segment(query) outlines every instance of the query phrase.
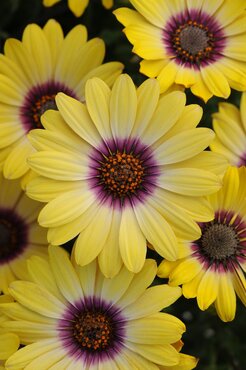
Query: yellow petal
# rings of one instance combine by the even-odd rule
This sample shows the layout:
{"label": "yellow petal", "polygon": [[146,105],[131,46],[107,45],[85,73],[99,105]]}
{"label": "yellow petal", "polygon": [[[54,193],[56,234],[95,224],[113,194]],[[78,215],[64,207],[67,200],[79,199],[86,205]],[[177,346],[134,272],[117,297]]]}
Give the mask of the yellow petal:
{"label": "yellow petal", "polygon": [[50,264],[55,278],[56,283],[59,289],[63,295],[69,302],[73,304],[73,303],[77,302],[83,298],[83,294],[79,280],[77,275],[69,259],[68,253],[63,249],[59,247],[50,246],[49,249]]}
{"label": "yellow petal", "polygon": [[201,271],[202,267],[201,263],[194,258],[189,258],[189,257],[183,261],[179,264],[175,268],[170,274],[169,281],[171,285],[178,285],[186,283],[190,281],[197,276],[200,271]]}
{"label": "yellow petal", "polygon": [[52,62],[49,44],[42,29],[36,24],[30,24],[24,29],[23,36],[22,40],[25,47],[29,51],[32,56],[39,78],[40,81],[49,81],[52,77]]}
{"label": "yellow petal", "polygon": [[34,283],[25,281],[16,281],[10,284],[10,292],[13,297],[19,302],[26,307],[42,315],[53,318],[60,318],[62,313],[64,312],[66,308],[62,302],[58,300],[55,296],[50,293],[44,288]]}
{"label": "yellow petal", "polygon": [[144,265],[142,269],[139,273],[135,274],[130,285],[125,293],[118,302],[119,307],[125,308],[124,307],[129,305],[133,302],[137,300],[145,291],[148,287],[153,281],[156,275],[157,266],[155,261],[151,259],[146,259]]}
{"label": "yellow petal", "polygon": [[235,316],[236,308],[236,296],[233,285],[232,280],[231,273],[229,272],[222,272],[219,276],[220,278],[217,298],[215,302],[215,307],[218,314],[221,320],[225,322],[228,322],[233,320]]}
{"label": "yellow petal", "polygon": [[9,358],[14,352],[16,352],[19,346],[20,342],[19,337],[15,334],[11,333],[7,333],[5,334],[1,334],[0,337],[0,360],[4,360]]}
{"label": "yellow petal", "polygon": [[68,0],[68,5],[70,9],[74,14],[76,17],[80,17],[83,13],[86,7],[88,6],[89,0]]}
{"label": "yellow petal", "polygon": [[129,319],[135,319],[154,314],[166,307],[167,307],[176,301],[181,295],[181,289],[178,287],[173,287],[166,285],[160,285],[151,287],[146,290],[136,301],[124,308],[124,315]]}
{"label": "yellow petal", "polygon": [[22,176],[27,172],[29,168],[27,162],[27,158],[34,150],[28,141],[26,137],[24,137],[13,149],[7,158],[4,165],[3,172],[5,177],[10,179],[14,179],[18,178]]}
{"label": "yellow petal", "polygon": [[110,124],[113,135],[115,139],[123,138],[127,138],[130,134],[132,130],[135,121],[137,109],[137,100],[136,89],[133,82],[129,76],[123,73],[116,81],[112,89],[112,92],[110,100]]}
{"label": "yellow petal", "polygon": [[168,344],[160,344],[158,345],[156,344],[152,346],[148,344],[137,344],[129,342],[128,341],[125,345],[137,353],[151,361],[160,365],[161,365],[175,366],[179,361],[179,354],[174,348],[174,347]]}
{"label": "yellow petal", "polygon": [[142,269],[146,255],[147,249],[147,243],[145,235],[142,232],[139,225],[135,215],[133,209],[129,207],[123,210],[120,224],[119,237],[119,243],[121,256],[124,263],[129,270],[137,273]]}
{"label": "yellow petal", "polygon": [[119,234],[121,214],[118,210],[114,210],[113,213],[111,225],[108,237],[103,248],[98,257],[98,262],[101,270],[105,277],[109,278],[113,278],[119,271],[121,267],[123,262],[120,253],[119,238]]}
{"label": "yellow petal", "polygon": [[41,225],[45,227],[55,227],[71,222],[85,212],[95,199],[94,194],[90,191],[88,191],[84,188],[78,190],[67,192],[61,195],[54,199],[46,205],[40,213],[38,220]]}
{"label": "yellow petal", "polygon": [[161,97],[158,103],[155,111],[142,135],[144,141],[150,145],[157,141],[159,139],[161,140],[163,136],[170,131],[177,121],[181,116],[185,106],[186,97],[184,93],[180,92],[172,92]]}
{"label": "yellow petal", "polygon": [[[102,205],[97,207],[97,212],[93,218],[86,227],[80,234],[76,241],[75,248],[75,260],[79,265],[83,266],[89,263],[98,256],[105,244],[109,234],[113,212],[112,208],[106,205]],[[96,226],[96,232],[94,231]],[[107,220],[107,222],[104,221]]]}
{"label": "yellow petal", "polygon": [[112,133],[111,132],[109,120],[109,105],[110,97],[111,93],[109,88],[104,82],[97,78],[93,78],[88,81],[86,85],[86,91],[85,89],[86,97],[86,102],[89,113],[96,127],[103,139],[107,139],[111,138]]}
{"label": "yellow petal", "polygon": [[153,246],[158,253],[162,256],[169,260],[176,260],[178,252],[177,243],[176,237],[171,227],[160,213],[151,205],[139,204],[134,209],[137,219],[143,234],[146,238]]}
{"label": "yellow petal", "polygon": [[186,168],[182,168],[178,169],[169,169],[161,174],[158,179],[158,184],[159,186],[176,193],[191,196],[200,196],[209,194],[214,193],[220,189],[221,185],[221,180],[215,175],[211,172],[200,169]]}
{"label": "yellow petal", "polygon": [[218,273],[217,273],[212,269],[214,268],[209,268],[205,273],[199,285],[197,292],[197,301],[198,305],[201,310],[205,310],[216,300],[218,292],[219,282],[219,278]]}
{"label": "yellow petal", "polygon": [[185,131],[176,134],[174,137],[170,138],[162,144],[157,148],[155,150],[155,157],[159,164],[163,165],[183,161],[192,157],[198,154],[206,148],[211,142],[214,137],[214,133],[212,130],[205,128],[197,128]]}
{"label": "yellow petal", "polygon": [[210,64],[209,66],[201,69],[201,72],[202,78],[205,84],[212,93],[214,95],[225,98],[225,99],[229,97],[231,90],[228,82],[224,75],[220,72],[219,68],[214,65],[215,64]]}
{"label": "yellow petal", "polygon": [[127,340],[135,343],[150,344],[150,345],[157,344],[168,344],[178,341],[181,337],[185,330],[185,326],[180,320],[173,316],[165,313],[157,313],[157,314],[135,320],[129,321],[126,326],[126,332]]}

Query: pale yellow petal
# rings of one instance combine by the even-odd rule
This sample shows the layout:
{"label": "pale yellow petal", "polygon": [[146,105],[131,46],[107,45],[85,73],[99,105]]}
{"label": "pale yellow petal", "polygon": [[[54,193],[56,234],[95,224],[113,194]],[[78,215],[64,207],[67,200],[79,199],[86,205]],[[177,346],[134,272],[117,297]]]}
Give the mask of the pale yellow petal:
{"label": "pale yellow petal", "polygon": [[176,301],[181,295],[181,291],[180,287],[173,287],[166,285],[157,285],[159,286],[154,286],[147,289],[136,301],[124,308],[124,315],[130,320],[139,318],[151,315],[156,313],[166,307],[167,307]]}
{"label": "pale yellow petal", "polygon": [[[112,208],[106,205],[102,205],[97,207],[97,212],[93,218],[86,227],[80,234],[76,241],[75,248],[75,260],[79,265],[83,266],[89,263],[96,258],[103,248],[106,242],[110,231],[111,221],[113,214]],[[96,232],[94,231],[96,226]]]}
{"label": "pale yellow petal", "polygon": [[38,220],[40,224],[44,227],[55,227],[63,225],[72,221],[78,217],[86,211],[90,205],[94,202],[95,198],[94,194],[90,191],[83,187],[81,189],[64,193],[60,195],[56,198],[49,202],[43,209],[40,213]]}
{"label": "pale yellow petal", "polygon": [[98,262],[101,270],[105,277],[109,278],[113,278],[119,271],[123,263],[120,253],[119,238],[119,232],[120,226],[121,214],[118,210],[114,210],[113,213],[109,234],[104,246],[98,257]]}
{"label": "pale yellow petal", "polygon": [[[13,297],[24,306],[42,315],[53,318],[60,318],[62,314],[66,308],[62,302],[58,300],[55,296],[50,293],[44,288],[34,283],[30,282],[16,281],[10,284],[10,292]],[[45,305],[42,303],[45,302]]]}
{"label": "pale yellow petal", "polygon": [[55,279],[56,283],[64,297],[71,303],[73,304],[77,302],[83,298],[83,294],[79,280],[77,275],[69,259],[69,254],[63,249],[59,247],[51,246],[50,245],[49,250],[50,263]]}
{"label": "pale yellow petal", "polygon": [[137,300],[144,292],[153,281],[156,275],[156,271],[157,269],[155,260],[147,259],[141,271],[137,274],[135,274],[130,285],[125,293],[118,302],[119,307],[125,308],[124,307],[129,305],[133,302]]}
{"label": "pale yellow petal", "polygon": [[123,73],[116,81],[112,89],[112,92],[110,100],[110,124],[113,135],[115,139],[126,138],[130,135],[136,118],[137,106],[137,98],[136,89],[133,82],[129,76]]}
{"label": "pale yellow petal", "polygon": [[98,131],[103,139],[107,139],[111,138],[112,132],[111,134],[109,111],[109,107],[110,97],[111,93],[109,87],[101,80],[97,78],[93,78],[88,81],[86,85],[85,91],[86,97],[86,103],[88,111]]}
{"label": "pale yellow petal", "polygon": [[164,218],[153,206],[145,204],[138,204],[134,209],[137,219],[143,234],[146,238],[153,246],[158,253],[162,256],[169,260],[176,260],[178,251],[176,237],[171,227]]}

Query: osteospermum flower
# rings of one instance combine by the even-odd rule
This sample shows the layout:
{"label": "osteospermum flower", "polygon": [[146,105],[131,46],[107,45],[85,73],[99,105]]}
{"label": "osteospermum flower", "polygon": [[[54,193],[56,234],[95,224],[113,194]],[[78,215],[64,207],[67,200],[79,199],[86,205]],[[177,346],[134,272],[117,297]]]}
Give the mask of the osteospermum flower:
{"label": "osteospermum flower", "polygon": [[174,263],[163,261],[159,267],[158,274],[161,277],[169,277],[170,285],[176,285],[183,284],[183,293],[186,298],[190,298],[197,297],[197,302],[200,309],[205,311],[213,302],[220,318],[224,321],[230,321],[234,319],[236,308],[236,293],[245,306],[246,304],[246,283],[244,273],[246,270],[246,190],[245,186],[246,180],[246,168],[242,167],[239,169],[233,167],[228,169],[224,178],[223,188],[217,194],[209,196],[209,200],[214,210],[215,217],[213,221],[200,224],[202,235],[199,240],[187,243],[183,247],[182,251],[184,258]]}
{"label": "osteospermum flower", "polygon": [[[76,17],[80,17],[83,14],[89,3],[89,0],[68,0],[68,6],[69,8],[73,13]],[[43,5],[47,7],[50,7],[57,3],[61,1],[62,0],[43,0]],[[113,0],[102,0],[102,4],[106,9],[110,9],[113,5]]]}
{"label": "osteospermum flower", "polygon": [[227,158],[231,165],[238,166],[246,165],[246,93],[243,93],[241,97],[240,110],[232,104],[223,102],[224,103],[219,103],[219,112],[213,114],[213,127],[216,134],[216,138],[210,146],[211,150],[215,152],[220,153]]}
{"label": "osteospermum flower", "polygon": [[[2,326],[3,322],[10,320],[7,316],[0,313],[0,370],[4,370],[5,368],[5,361],[14,353],[18,350],[20,342],[19,337],[15,334],[6,332]],[[9,295],[0,295],[0,304],[9,302],[13,302],[13,298]]]}
{"label": "osteospermum flower", "polygon": [[125,8],[117,9],[114,13],[119,21],[126,27],[124,31],[128,39],[134,46],[133,51],[144,59],[141,63],[140,71],[150,77],[157,77],[161,85],[161,92],[165,91],[175,83],[190,88],[193,93],[206,101],[213,95],[226,98],[230,95],[230,87],[242,91],[246,89],[246,19],[245,0],[228,1],[224,0],[187,1],[183,0],[178,1],[168,0],[129,0],[137,11]]}
{"label": "osteospermum flower", "polygon": [[155,80],[147,80],[137,90],[128,75],[121,75],[116,81],[111,91],[103,81],[96,78],[89,80],[86,86],[86,105],[64,94],[58,94],[56,102],[60,112],[50,111],[45,113],[42,121],[46,130],[33,130],[29,137],[34,147],[39,151],[31,156],[28,161],[32,169],[41,176],[31,182],[27,188],[29,196],[48,203],[40,213],[39,221],[42,226],[49,228],[48,239],[54,245],[62,244],[78,235],[74,254],[77,262],[83,266],[99,256],[100,267],[107,276],[112,276],[118,272],[123,261],[130,270],[136,272],[142,268],[146,253],[146,238],[159,254],[173,261],[177,258],[177,236],[186,239],[193,234],[195,239],[200,237],[200,230],[193,218],[200,220],[211,220],[213,215],[202,195],[217,191],[220,187],[220,180],[213,172],[219,173],[225,169],[225,160],[214,153],[202,152],[215,136],[211,129],[203,128],[195,128],[201,116],[201,107],[194,105],[185,107],[185,94],[181,92],[173,92],[159,99],[159,83]]}
{"label": "osteospermum flower", "polygon": [[51,246],[49,250],[50,258],[49,262],[39,257],[33,257],[28,261],[30,274],[32,281],[17,281],[11,284],[10,291],[17,302],[0,305],[1,311],[9,316],[13,320],[3,323],[5,329],[19,334],[21,343],[28,344],[10,357],[6,363],[6,369],[16,369],[25,368],[46,370],[53,367],[59,369],[131,369],[135,368],[148,369],[159,369],[159,365],[167,366],[168,369],[179,369],[179,365],[188,361],[187,370],[195,367],[197,361],[192,357],[180,353],[176,348],[185,329],[184,324],[174,316],[159,311],[173,303],[181,294],[181,288],[161,285],[148,288],[155,276],[157,268],[154,260],[146,260],[144,267],[138,274],[133,274],[123,267],[115,278],[107,279],[102,276],[96,260],[84,268],[70,262],[68,255],[62,248]]}
{"label": "osteospermum flower", "polygon": [[74,27],[65,38],[60,25],[54,20],[49,20],[42,30],[37,24],[28,25],[24,30],[22,42],[15,39],[8,39],[5,44],[4,51],[5,55],[0,55],[0,83],[1,87],[0,96],[0,170],[3,166],[4,176],[10,179],[18,178],[27,173],[28,169],[26,158],[33,150],[27,138],[28,133],[32,128],[42,127],[40,116],[48,109],[56,109],[54,97],[60,91],[80,100],[84,100],[84,88],[86,80],[93,76],[98,76],[111,85],[122,69],[122,63],[112,62],[102,64],[105,53],[105,46],[103,40],[97,38],[87,41],[87,29],[81,25]]}
{"label": "osteospermum flower", "polygon": [[10,282],[19,278],[25,279],[27,276],[26,259],[33,254],[38,254],[44,256],[47,254],[47,232],[37,224],[37,216],[41,208],[39,203],[28,198],[21,189],[19,182],[7,180],[0,175],[0,292],[8,293],[8,286]]}

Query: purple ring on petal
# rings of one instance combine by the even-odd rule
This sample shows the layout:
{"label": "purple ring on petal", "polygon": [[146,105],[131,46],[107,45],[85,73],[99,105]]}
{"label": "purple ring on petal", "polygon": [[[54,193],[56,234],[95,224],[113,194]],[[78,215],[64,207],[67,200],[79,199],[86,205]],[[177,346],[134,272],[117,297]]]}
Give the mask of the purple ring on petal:
{"label": "purple ring on petal", "polygon": [[195,9],[191,9],[175,15],[168,21],[163,30],[163,35],[162,39],[169,55],[174,57],[175,62],[190,68],[199,69],[217,61],[223,56],[223,51],[226,45],[226,36],[223,31],[221,26],[214,16],[210,15],[203,11]]}
{"label": "purple ring on petal", "polygon": [[62,343],[63,347],[74,360],[83,362],[87,366],[100,363],[108,359],[112,359],[119,354],[123,346],[125,337],[125,328],[126,320],[122,314],[120,309],[113,304],[95,296],[90,296],[68,305],[66,312],[62,315],[64,316],[59,320],[58,326],[59,336]]}
{"label": "purple ring on petal", "polygon": [[0,266],[5,264],[16,258],[23,253],[26,248],[28,244],[28,228],[23,218],[22,218],[16,213],[11,209],[0,208]]}
{"label": "purple ring on petal", "polygon": [[246,166],[246,152],[244,153],[240,156],[239,162],[237,163],[237,167]]}
{"label": "purple ring on petal", "polygon": [[76,94],[69,88],[62,83],[51,80],[45,83],[32,87],[27,94],[24,99],[24,101],[20,109],[20,118],[23,125],[24,131],[28,132],[32,129],[39,128],[43,128],[40,118],[41,116],[46,110],[51,109],[58,110],[55,101],[55,97],[57,93],[62,92],[70,96],[71,97],[76,98]]}
{"label": "purple ring on petal", "polygon": [[125,138],[127,139],[108,140],[102,143],[98,148],[94,148],[90,154],[88,182],[90,187],[95,193],[97,198],[101,204],[106,204],[117,209],[121,209],[128,206],[132,206],[140,202],[145,202],[146,198],[152,195],[157,185],[157,180],[160,173],[160,167],[154,157],[154,154],[150,147],[144,144],[138,138]]}

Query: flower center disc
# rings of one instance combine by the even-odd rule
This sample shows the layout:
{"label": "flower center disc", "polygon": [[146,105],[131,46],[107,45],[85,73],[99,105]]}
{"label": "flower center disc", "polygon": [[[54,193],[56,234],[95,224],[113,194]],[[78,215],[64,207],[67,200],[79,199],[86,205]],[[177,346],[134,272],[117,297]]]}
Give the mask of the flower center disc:
{"label": "flower center disc", "polygon": [[55,98],[56,94],[51,94],[53,95],[45,95],[43,96],[34,103],[31,109],[32,111],[33,121],[36,127],[39,128],[43,128],[42,124],[40,119],[42,115],[45,111],[50,109],[57,110],[57,107],[55,102]]}
{"label": "flower center disc", "polygon": [[113,337],[113,333],[111,320],[104,314],[99,312],[83,312],[78,315],[75,318],[73,326],[73,334],[78,343],[85,349],[91,351],[101,351],[107,349],[110,345],[112,341]]}
{"label": "flower center disc", "polygon": [[142,162],[139,158],[135,157],[131,154],[121,153],[117,152],[116,154],[113,154],[106,158],[105,162],[101,166],[99,170],[100,174],[101,180],[107,191],[118,197],[124,197],[133,193],[140,188],[144,175],[144,169],[142,165]]}
{"label": "flower center disc", "polygon": [[5,263],[15,258],[19,254],[23,251],[27,244],[26,226],[23,221],[16,215],[11,212],[13,211],[0,210],[0,264]]}
{"label": "flower center disc", "polygon": [[209,224],[206,228],[202,234],[201,241],[201,245],[203,250],[209,257],[214,259],[221,260],[225,259],[235,254],[239,243],[236,232],[234,231],[233,227],[223,224]]}
{"label": "flower center disc", "polygon": [[16,230],[13,230],[10,223],[7,221],[2,219],[1,221],[0,219],[0,254],[1,256],[4,255],[9,248],[9,246],[11,246],[15,244],[16,242]]}
{"label": "flower center disc", "polygon": [[77,98],[75,93],[69,88],[61,83],[52,80],[45,83],[32,87],[27,94],[24,99],[23,104],[20,108],[20,115],[21,121],[26,132],[28,132],[32,129],[39,128],[43,128],[41,117],[48,109],[57,110],[55,99],[57,93],[62,92],[74,98]]}
{"label": "flower center disc", "polygon": [[192,26],[188,26],[180,31],[180,42],[181,48],[185,50],[189,53],[193,55],[195,55],[198,53],[203,51],[208,45],[209,38],[205,30],[197,27]]}
{"label": "flower center disc", "polygon": [[188,22],[178,27],[173,34],[172,41],[174,49],[177,55],[181,60],[186,61],[198,63],[203,60],[209,58],[214,49],[214,38],[213,33],[208,31],[208,27],[195,21],[188,21]]}

